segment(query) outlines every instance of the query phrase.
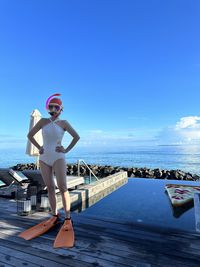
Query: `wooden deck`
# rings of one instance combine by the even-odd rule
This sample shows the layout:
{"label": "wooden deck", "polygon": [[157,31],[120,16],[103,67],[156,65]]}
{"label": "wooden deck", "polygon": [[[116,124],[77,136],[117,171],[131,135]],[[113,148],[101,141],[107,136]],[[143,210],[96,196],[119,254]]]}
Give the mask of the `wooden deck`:
{"label": "wooden deck", "polygon": [[0,198],[0,267],[14,266],[19,267],[25,266],[30,267],[42,266],[55,267],[62,267],[66,266],[81,267],[91,266],[118,267],[128,266],[137,267],[164,266],[173,267],[200,267],[200,235],[196,234],[173,231],[166,229],[148,227],[132,224],[127,224],[116,222],[110,219],[94,217],[76,214],[72,214],[76,238],[76,242],[74,247],[70,249],[53,249],[52,245],[58,229],[51,230],[50,232],[30,241],[25,241],[17,236],[20,232],[37,223],[49,215],[45,213],[36,213],[30,216],[22,217],[16,215],[16,203],[7,199]]}

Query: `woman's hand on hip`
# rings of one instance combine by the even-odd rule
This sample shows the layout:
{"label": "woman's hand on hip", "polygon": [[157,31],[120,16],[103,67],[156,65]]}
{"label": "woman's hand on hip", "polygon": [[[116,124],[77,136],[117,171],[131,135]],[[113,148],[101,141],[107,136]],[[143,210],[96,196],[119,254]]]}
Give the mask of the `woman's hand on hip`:
{"label": "woman's hand on hip", "polygon": [[62,146],[57,146],[55,150],[57,152],[62,153],[66,153],[65,148]]}
{"label": "woman's hand on hip", "polygon": [[44,152],[44,148],[42,147],[40,147],[39,152],[39,154],[43,154]]}

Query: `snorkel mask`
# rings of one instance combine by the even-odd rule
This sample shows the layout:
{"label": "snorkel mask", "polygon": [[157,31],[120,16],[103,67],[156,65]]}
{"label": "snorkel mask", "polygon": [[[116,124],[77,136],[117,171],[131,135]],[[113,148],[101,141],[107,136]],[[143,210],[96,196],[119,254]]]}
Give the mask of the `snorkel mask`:
{"label": "snorkel mask", "polygon": [[54,97],[56,96],[60,96],[60,94],[56,93],[58,94],[54,94],[49,97],[46,102],[46,108],[48,112],[50,115],[55,117],[59,116],[59,115],[63,109],[62,103],[61,99]]}

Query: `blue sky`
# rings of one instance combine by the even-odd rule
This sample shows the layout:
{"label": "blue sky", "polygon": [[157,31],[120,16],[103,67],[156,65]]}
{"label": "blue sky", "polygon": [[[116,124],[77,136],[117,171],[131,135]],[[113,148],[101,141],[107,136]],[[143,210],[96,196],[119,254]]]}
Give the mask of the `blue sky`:
{"label": "blue sky", "polygon": [[200,141],[200,42],[199,32],[200,22],[199,12],[200,6],[200,1],[170,0],[166,1],[150,0],[81,0],[77,1],[57,0],[0,0],[0,72],[1,102],[0,147],[24,146],[29,125],[29,120],[32,110],[36,108],[46,117],[45,104],[47,97],[56,92],[61,92],[65,109],[62,118],[67,119],[80,135],[81,139],[78,146],[86,148],[104,147],[108,148],[139,145],[191,143]]}

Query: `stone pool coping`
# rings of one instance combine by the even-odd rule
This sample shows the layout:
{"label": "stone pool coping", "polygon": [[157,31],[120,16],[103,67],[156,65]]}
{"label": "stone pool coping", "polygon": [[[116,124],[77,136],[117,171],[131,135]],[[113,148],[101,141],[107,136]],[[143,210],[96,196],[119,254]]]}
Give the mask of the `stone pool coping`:
{"label": "stone pool coping", "polygon": [[[78,188],[72,191],[70,191],[71,207],[72,209],[77,206],[82,205],[80,206],[84,206],[88,204],[88,200],[95,196],[96,195],[105,192],[106,190],[111,192],[128,182],[128,175],[126,171],[120,171],[120,172],[110,175],[104,178],[99,179],[99,180],[86,185],[86,184],[78,186]],[[62,203],[60,193],[58,193],[57,196],[57,202],[58,208],[62,208]]]}

